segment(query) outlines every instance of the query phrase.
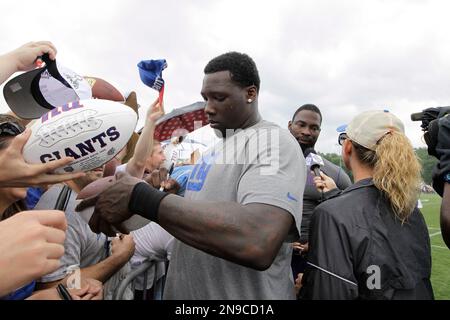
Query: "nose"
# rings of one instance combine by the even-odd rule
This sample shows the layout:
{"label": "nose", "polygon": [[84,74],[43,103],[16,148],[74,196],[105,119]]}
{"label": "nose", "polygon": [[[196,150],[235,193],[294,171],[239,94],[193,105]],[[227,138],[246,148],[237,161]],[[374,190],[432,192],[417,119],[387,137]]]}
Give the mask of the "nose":
{"label": "nose", "polygon": [[205,104],[204,110],[207,115],[214,115],[216,112],[214,108],[212,103],[210,101],[206,101]]}
{"label": "nose", "polygon": [[300,130],[300,133],[305,136],[311,136],[311,131],[309,127],[305,126],[306,127],[302,127]]}

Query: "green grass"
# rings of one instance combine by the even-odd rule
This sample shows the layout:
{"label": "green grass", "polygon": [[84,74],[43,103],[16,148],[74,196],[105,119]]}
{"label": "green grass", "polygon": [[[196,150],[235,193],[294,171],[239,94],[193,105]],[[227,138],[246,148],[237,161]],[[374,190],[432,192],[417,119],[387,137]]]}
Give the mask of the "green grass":
{"label": "green grass", "polygon": [[440,224],[439,219],[441,198],[435,194],[422,194],[421,199],[423,206],[421,210],[424,216],[429,229],[430,237],[431,235],[432,257],[432,273],[431,280],[434,290],[435,298],[439,300],[450,300],[450,251],[446,246],[440,234]]}

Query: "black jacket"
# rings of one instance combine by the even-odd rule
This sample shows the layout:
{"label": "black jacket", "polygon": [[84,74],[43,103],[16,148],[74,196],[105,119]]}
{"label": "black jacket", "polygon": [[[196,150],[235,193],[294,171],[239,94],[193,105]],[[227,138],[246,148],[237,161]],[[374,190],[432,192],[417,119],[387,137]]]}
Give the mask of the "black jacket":
{"label": "black jacket", "polygon": [[338,196],[328,200],[316,207],[311,222],[311,229],[309,241],[308,267],[303,278],[303,287],[299,296],[304,299],[434,299],[433,292],[430,280],[431,272],[431,251],[428,230],[421,212],[416,208],[404,224],[395,217],[389,201],[374,185],[372,179],[364,179],[344,191]]}

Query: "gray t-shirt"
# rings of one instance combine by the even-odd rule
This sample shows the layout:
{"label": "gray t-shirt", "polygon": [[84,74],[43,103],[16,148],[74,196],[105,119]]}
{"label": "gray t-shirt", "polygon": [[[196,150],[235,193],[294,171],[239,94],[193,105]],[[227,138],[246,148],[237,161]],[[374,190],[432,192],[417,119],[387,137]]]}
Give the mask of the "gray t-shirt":
{"label": "gray t-shirt", "polygon": [[[316,206],[320,204],[321,200],[321,194],[316,188],[313,181],[314,176],[309,169],[307,175],[306,183],[303,200],[303,210],[301,228],[301,232],[300,241],[303,243],[308,242],[309,232],[309,227],[312,213]],[[352,183],[349,177],[343,169],[336,165],[326,159],[322,158],[324,162],[324,166],[321,167],[321,169],[325,174],[333,179],[340,190],[344,190],[353,184]]]}
{"label": "gray t-shirt", "polygon": [[[78,265],[82,269],[96,264],[107,258],[110,252],[108,237],[103,234],[95,234],[75,210],[77,193],[72,191],[65,213],[67,224],[66,238],[64,244],[65,253],[60,260],[60,267],[52,273],[42,277],[39,282],[47,283],[60,280],[66,277],[69,267],[73,265]],[[38,210],[53,209],[60,193],[62,189],[63,185],[55,185],[45,192],[34,209]],[[104,285],[104,299],[107,300],[111,299],[115,289],[120,281],[122,281],[130,270],[130,266],[127,264],[112,276]],[[125,299],[132,299],[133,295],[129,287],[124,295]]]}
{"label": "gray t-shirt", "polygon": [[212,202],[235,202],[244,205],[252,203],[260,203],[272,205],[284,209],[293,216],[295,223],[270,268],[264,271],[258,271],[211,255],[175,240],[172,256],[167,277],[164,298],[169,299],[215,299],[219,300],[272,299],[295,299],[293,278],[290,267],[292,248],[289,243],[298,238],[298,230],[300,230],[302,201],[306,175],[305,161],[297,142],[288,131],[266,121],[262,121],[252,127],[242,130],[233,136],[221,141],[214,147],[205,153],[193,170],[188,182],[185,198]]}

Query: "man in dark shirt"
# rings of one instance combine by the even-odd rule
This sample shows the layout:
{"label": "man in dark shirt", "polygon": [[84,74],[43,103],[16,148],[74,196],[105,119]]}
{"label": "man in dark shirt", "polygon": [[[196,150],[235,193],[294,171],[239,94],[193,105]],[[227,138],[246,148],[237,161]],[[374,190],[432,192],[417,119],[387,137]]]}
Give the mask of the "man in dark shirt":
{"label": "man in dark shirt", "polygon": [[[322,115],[318,107],[312,104],[306,104],[297,109],[288,125],[289,130],[298,142],[306,158],[310,152],[315,153],[314,148],[321,131]],[[293,270],[294,279],[297,277],[298,273],[302,273],[306,267],[306,255],[308,251],[308,246],[309,226],[312,213],[315,208],[321,201],[321,194],[316,188],[313,182],[313,174],[308,170],[303,202],[303,212],[301,226],[301,233],[299,241],[293,244],[294,248],[293,256],[291,265]],[[320,169],[328,176],[332,177],[339,189],[343,190],[351,185],[351,180],[342,168],[339,167],[327,160],[323,158],[324,164]]]}

